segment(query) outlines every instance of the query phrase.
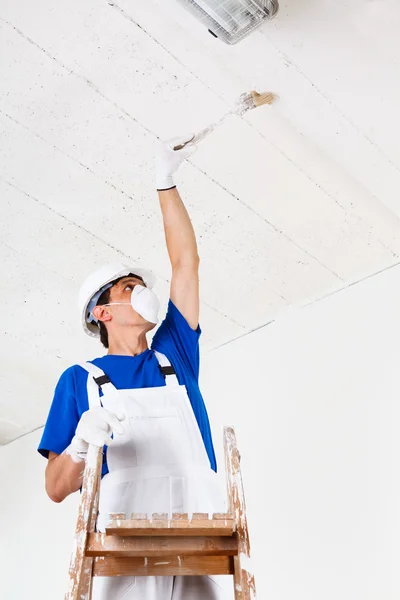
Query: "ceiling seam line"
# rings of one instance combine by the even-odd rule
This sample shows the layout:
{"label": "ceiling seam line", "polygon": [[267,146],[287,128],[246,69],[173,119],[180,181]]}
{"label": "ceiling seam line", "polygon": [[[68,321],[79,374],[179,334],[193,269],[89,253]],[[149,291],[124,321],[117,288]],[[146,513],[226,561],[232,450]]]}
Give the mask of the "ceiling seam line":
{"label": "ceiling seam line", "polygon": [[[0,173],[0,180],[4,181],[9,186],[32,200],[64,220],[71,225],[76,227],[92,238],[100,242],[112,250],[116,252],[121,255],[124,259],[133,260],[123,252],[108,242],[91,232],[81,225],[70,219],[66,216],[56,210],[27,192],[21,189],[17,186],[9,181],[4,177]],[[166,281],[163,277],[156,273],[157,277]]]}
{"label": "ceiling seam line", "polygon": [[218,309],[207,302],[203,301],[202,303],[205,307],[206,306],[220,315],[225,318],[226,318],[236,325],[243,328],[246,328],[246,326],[240,323],[239,323],[231,317],[223,313]]}
{"label": "ceiling seam line", "polygon": [[9,445],[18,440],[34,432],[40,430],[38,429],[43,429],[45,425],[43,424],[39,426],[38,426],[33,429],[26,432],[9,441],[4,444],[0,444],[0,448]]}
{"label": "ceiling seam line", "polygon": [[347,289],[359,283],[361,283],[377,275],[379,275],[393,268],[400,266],[400,261],[393,264],[383,268],[375,272],[349,283],[343,287],[328,293],[320,297],[315,299],[308,303],[301,306],[300,308],[304,308],[318,302]]}
{"label": "ceiling seam line", "polygon": [[79,159],[72,156],[54,144],[50,141],[43,137],[35,131],[31,129],[26,125],[22,123],[12,116],[0,109],[0,114],[2,114],[9,119],[14,123],[27,131],[32,135],[36,137],[46,144],[50,146],[57,151],[89,172],[98,179],[115,190],[117,192],[119,192],[127,197],[134,202],[136,201],[134,197],[131,196],[126,192],[123,189],[119,188],[114,184],[107,180],[102,178],[99,174],[94,171],[88,166],[81,162]]}
{"label": "ceiling seam line", "polygon": [[[299,310],[310,306],[340,292],[342,292],[351,287],[355,285],[371,278],[393,268],[400,266],[400,262],[396,263],[348,284],[345,287],[335,290],[324,295],[319,298],[315,299],[308,303],[298,306]],[[224,346],[234,342],[258,330],[268,326],[277,321],[277,318],[272,320],[238,336],[230,340],[210,349],[206,354],[210,353]]]}
{"label": "ceiling seam line", "polygon": [[208,354],[224,346],[232,343],[246,336],[251,334],[258,330],[268,326],[276,321],[273,318],[272,320],[259,326],[246,332],[219,345],[210,349],[206,354]]}

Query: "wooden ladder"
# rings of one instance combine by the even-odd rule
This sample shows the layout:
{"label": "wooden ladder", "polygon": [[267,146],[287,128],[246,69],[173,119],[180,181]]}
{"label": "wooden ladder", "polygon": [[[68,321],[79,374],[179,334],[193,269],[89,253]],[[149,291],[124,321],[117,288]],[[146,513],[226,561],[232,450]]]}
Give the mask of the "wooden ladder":
{"label": "wooden ladder", "polygon": [[127,516],[123,514],[111,514],[105,533],[96,533],[95,528],[98,510],[98,503],[102,461],[102,449],[90,445],[85,469],[74,543],[69,572],[69,588],[64,600],[91,600],[92,577],[99,576],[233,575],[234,595],[235,600],[256,600],[254,576],[249,571],[250,549],[243,488],[240,466],[240,456],[236,444],[234,428],[224,427],[224,447],[229,507],[229,513],[223,514],[215,513],[210,519],[207,513],[194,513],[190,519],[187,514],[174,513],[171,520],[166,514],[135,514]]}

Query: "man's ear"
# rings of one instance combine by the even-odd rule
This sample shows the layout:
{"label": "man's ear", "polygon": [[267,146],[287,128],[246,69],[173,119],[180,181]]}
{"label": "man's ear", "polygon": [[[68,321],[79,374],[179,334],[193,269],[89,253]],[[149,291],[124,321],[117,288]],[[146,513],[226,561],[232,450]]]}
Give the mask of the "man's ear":
{"label": "man's ear", "polygon": [[93,308],[92,312],[98,321],[105,322],[110,321],[112,320],[112,316],[110,312],[108,311],[106,306],[98,305]]}

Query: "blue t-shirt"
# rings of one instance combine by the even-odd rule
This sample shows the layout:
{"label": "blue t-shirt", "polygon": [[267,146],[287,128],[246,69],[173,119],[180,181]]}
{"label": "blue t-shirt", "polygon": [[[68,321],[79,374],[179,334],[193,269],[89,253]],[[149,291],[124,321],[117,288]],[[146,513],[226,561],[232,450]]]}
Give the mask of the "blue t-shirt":
{"label": "blue t-shirt", "polygon": [[[169,300],[167,315],[154,335],[150,348],[136,356],[108,355],[90,361],[104,371],[117,389],[129,389],[161,386],[166,385],[165,379],[153,350],[165,354],[175,369],[179,383],[185,385],[202,436],[212,469],[216,471],[216,461],[207,411],[198,385],[199,371],[199,338],[202,332],[199,325],[196,331],[192,329],[175,305]],[[50,451],[60,455],[70,444],[81,416],[88,409],[87,384],[88,373],[79,365],[74,365],[63,372],[56,387],[53,400],[38,449],[39,453],[47,458]],[[107,474],[106,454],[104,453],[102,474]]]}

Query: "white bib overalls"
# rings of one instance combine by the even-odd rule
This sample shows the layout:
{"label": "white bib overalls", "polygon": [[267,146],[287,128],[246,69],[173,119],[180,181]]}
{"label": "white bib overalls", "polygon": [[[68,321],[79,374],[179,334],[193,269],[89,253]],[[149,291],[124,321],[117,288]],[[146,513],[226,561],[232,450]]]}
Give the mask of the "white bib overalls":
{"label": "white bib overalls", "polygon": [[[203,440],[184,385],[180,385],[168,359],[162,354],[154,352],[166,379],[166,385],[159,387],[117,390],[102,370],[90,363],[80,365],[88,371],[87,387],[89,407],[101,406],[115,413],[125,413],[126,419],[122,422],[126,432],[122,435],[114,434],[112,444],[107,450],[107,461],[109,472],[101,480],[97,531],[104,532],[109,513],[159,513],[188,512],[226,512],[226,500],[221,488],[218,476],[211,468]],[[94,577],[92,600],[217,600],[233,598],[233,583],[229,576],[188,576],[182,577],[163,576],[133,577]],[[100,400],[99,387],[104,392]]]}

